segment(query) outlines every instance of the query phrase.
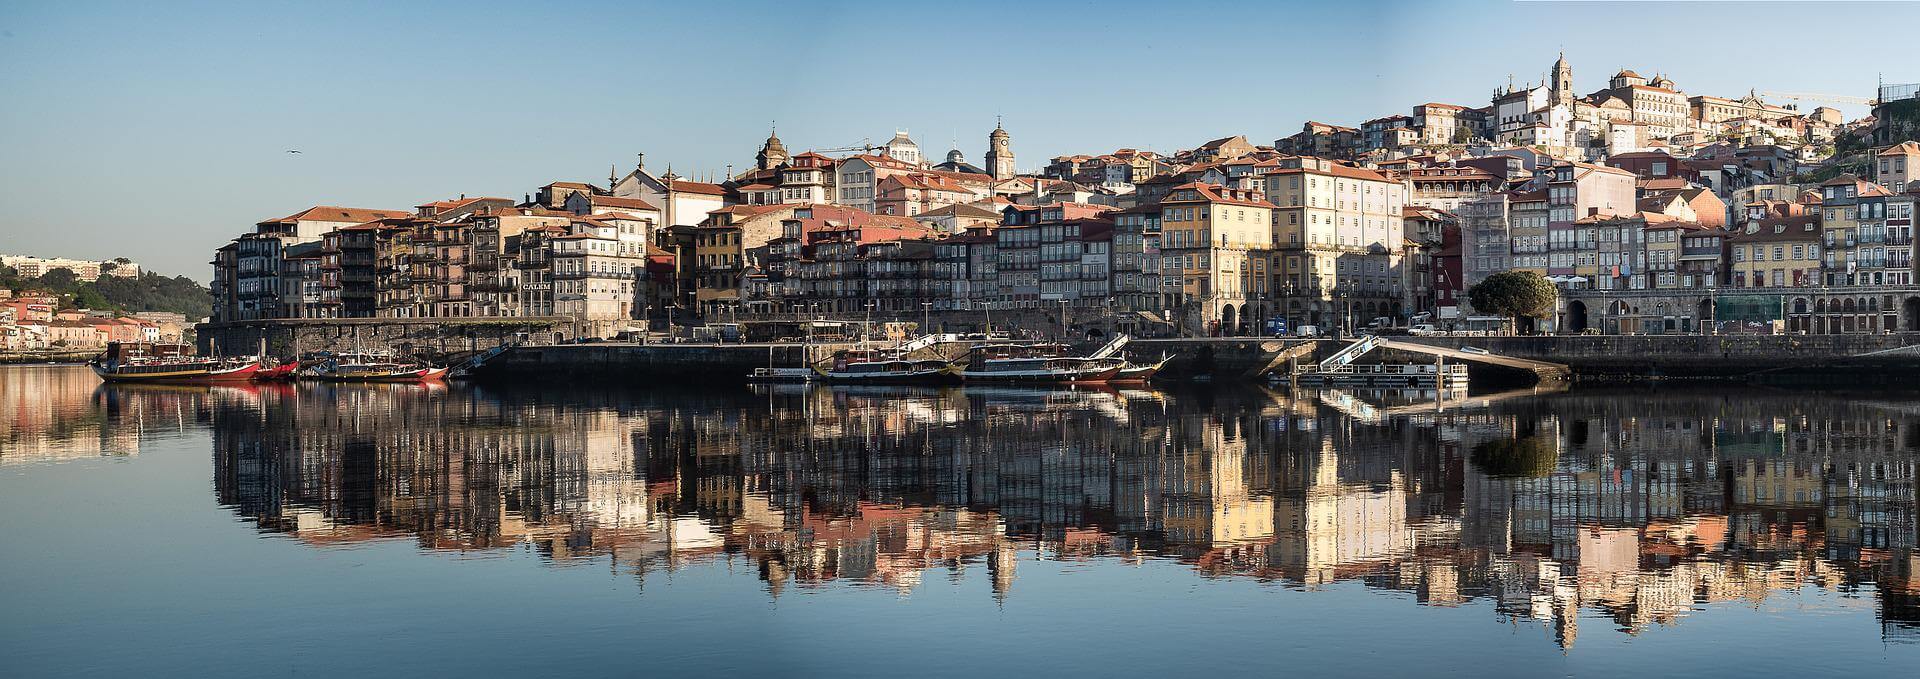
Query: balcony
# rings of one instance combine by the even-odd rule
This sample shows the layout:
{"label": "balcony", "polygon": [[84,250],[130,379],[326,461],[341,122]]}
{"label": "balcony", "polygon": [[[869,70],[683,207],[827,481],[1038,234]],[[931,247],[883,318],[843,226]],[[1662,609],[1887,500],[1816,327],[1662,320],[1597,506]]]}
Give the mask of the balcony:
{"label": "balcony", "polygon": [[543,258],[533,259],[521,260],[514,262],[514,267],[521,270],[540,269],[546,269],[551,267],[550,261]]}

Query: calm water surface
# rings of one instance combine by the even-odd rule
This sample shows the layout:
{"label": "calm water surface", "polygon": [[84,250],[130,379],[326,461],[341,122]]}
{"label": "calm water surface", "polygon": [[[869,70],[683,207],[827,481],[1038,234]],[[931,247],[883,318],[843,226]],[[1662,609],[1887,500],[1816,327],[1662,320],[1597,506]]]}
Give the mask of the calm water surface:
{"label": "calm water surface", "polygon": [[1920,553],[1916,553],[1915,472],[1920,456],[1920,396],[1783,391],[1746,387],[1578,390],[1421,403],[1400,394],[1292,393],[1224,386],[1205,391],[527,388],[296,385],[230,388],[104,387],[82,367],[0,367],[0,676],[116,675],[483,674],[944,676],[1322,674],[1595,675],[1626,672],[1718,676],[1802,673],[1909,676],[1920,661]]}

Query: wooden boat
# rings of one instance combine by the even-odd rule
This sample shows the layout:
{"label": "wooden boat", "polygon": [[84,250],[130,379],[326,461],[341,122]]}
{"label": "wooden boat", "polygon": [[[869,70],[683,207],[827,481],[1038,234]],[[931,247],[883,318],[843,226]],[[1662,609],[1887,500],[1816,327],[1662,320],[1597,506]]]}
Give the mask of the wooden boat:
{"label": "wooden boat", "polygon": [[806,383],[819,376],[818,372],[811,368],[799,367],[764,367],[754,369],[748,376],[747,381],[757,383]]}
{"label": "wooden boat", "polygon": [[1169,358],[1164,358],[1156,363],[1145,365],[1141,365],[1129,363],[1123,367],[1111,378],[1110,383],[1120,385],[1144,385],[1167,364]]}
{"label": "wooden boat", "polygon": [[1051,383],[1088,384],[1108,382],[1126,366],[1125,360],[1113,357],[1073,356],[1068,354],[1063,344],[992,344],[973,347],[961,376],[967,382],[1015,383]]}
{"label": "wooden boat", "polygon": [[250,357],[236,359],[192,356],[188,345],[139,342],[113,342],[106,351],[89,362],[89,366],[103,381],[119,383],[209,383],[249,381],[261,365]]}
{"label": "wooden boat", "polygon": [[252,377],[253,381],[289,381],[293,379],[299,367],[298,362],[287,362],[269,367],[264,367],[254,373]]}
{"label": "wooden boat", "polygon": [[938,384],[958,381],[951,362],[940,359],[908,359],[905,353],[886,350],[849,350],[836,355],[832,366],[822,373],[829,382],[881,384]]}
{"label": "wooden boat", "polygon": [[338,355],[316,367],[315,373],[320,379],[339,382],[414,382],[443,379],[448,368],[436,368],[417,362],[399,360],[383,352],[351,352]]}

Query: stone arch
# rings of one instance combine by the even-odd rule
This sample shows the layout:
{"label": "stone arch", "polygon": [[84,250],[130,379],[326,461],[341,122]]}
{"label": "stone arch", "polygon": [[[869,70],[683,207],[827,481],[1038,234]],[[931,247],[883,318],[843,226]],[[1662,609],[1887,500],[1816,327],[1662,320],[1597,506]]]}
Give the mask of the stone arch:
{"label": "stone arch", "polygon": [[1794,298],[1792,306],[1792,313],[1799,314],[1803,314],[1807,313],[1808,303],[1805,298]]}
{"label": "stone arch", "polygon": [[1569,303],[1567,307],[1567,331],[1574,333],[1581,333],[1589,327],[1588,310],[1585,301],[1575,300]]}
{"label": "stone arch", "polygon": [[1856,301],[1852,298],[1848,298],[1843,301],[1843,308],[1846,313],[1852,313],[1856,311]]}
{"label": "stone arch", "polygon": [[1234,329],[1237,328],[1237,319],[1234,305],[1230,304],[1225,304],[1222,309],[1220,319],[1220,326],[1222,330],[1222,334],[1234,334]]}

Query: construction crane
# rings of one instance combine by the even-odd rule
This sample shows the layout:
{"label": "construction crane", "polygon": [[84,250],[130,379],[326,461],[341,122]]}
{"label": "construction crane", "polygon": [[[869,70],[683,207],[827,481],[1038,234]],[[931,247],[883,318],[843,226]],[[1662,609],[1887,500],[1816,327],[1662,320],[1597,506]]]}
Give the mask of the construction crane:
{"label": "construction crane", "polygon": [[1878,101],[1871,98],[1858,97],[1842,95],[1762,91],[1758,94],[1768,97],[1787,99],[1798,101],[1817,101],[1834,103],[1864,105],[1869,107],[1878,105]]}
{"label": "construction crane", "polygon": [[864,154],[871,154],[873,150],[878,148],[871,144],[870,138],[862,139],[862,145],[849,146],[821,149],[809,149],[815,152],[824,154],[831,153],[841,153],[860,152]]}

